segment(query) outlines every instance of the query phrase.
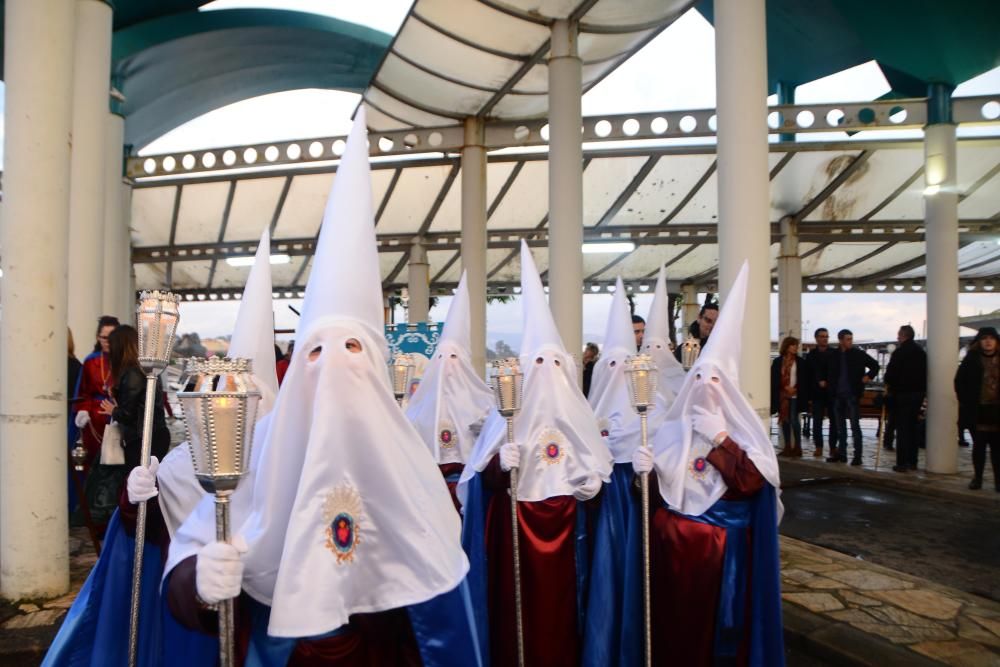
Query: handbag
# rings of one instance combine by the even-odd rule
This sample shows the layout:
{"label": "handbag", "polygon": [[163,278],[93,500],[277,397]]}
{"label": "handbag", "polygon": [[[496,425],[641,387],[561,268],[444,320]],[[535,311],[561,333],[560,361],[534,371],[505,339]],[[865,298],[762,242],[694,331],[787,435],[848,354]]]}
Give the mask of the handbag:
{"label": "handbag", "polygon": [[125,460],[121,432],[119,424],[112,421],[107,424],[104,430],[101,444],[100,463],[103,465],[125,465]]}

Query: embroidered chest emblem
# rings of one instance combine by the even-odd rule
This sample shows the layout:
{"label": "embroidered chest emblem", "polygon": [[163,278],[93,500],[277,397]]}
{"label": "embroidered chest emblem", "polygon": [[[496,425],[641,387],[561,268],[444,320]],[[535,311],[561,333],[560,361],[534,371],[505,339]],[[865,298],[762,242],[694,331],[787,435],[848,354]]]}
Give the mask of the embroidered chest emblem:
{"label": "embroidered chest emblem", "polygon": [[695,456],[690,463],[689,472],[692,477],[697,480],[703,480],[709,473],[711,469],[710,464],[704,456]]}
{"label": "embroidered chest emblem", "polygon": [[537,441],[539,458],[547,464],[551,465],[560,463],[564,459],[566,446],[565,438],[562,433],[554,429],[545,429],[539,436]]}
{"label": "embroidered chest emblem", "polygon": [[600,433],[603,438],[609,437],[610,433],[610,424],[608,419],[603,418],[598,420],[598,426]]}
{"label": "embroidered chest emblem", "polygon": [[360,494],[349,482],[343,482],[327,495],[323,507],[323,518],[325,526],[326,546],[335,556],[337,564],[353,562],[357,547],[361,542],[361,533],[363,521],[363,506]]}
{"label": "embroidered chest emblem", "polygon": [[447,421],[442,420],[439,425],[438,430],[438,442],[440,447],[450,449],[454,447],[458,442],[458,434],[453,424]]}

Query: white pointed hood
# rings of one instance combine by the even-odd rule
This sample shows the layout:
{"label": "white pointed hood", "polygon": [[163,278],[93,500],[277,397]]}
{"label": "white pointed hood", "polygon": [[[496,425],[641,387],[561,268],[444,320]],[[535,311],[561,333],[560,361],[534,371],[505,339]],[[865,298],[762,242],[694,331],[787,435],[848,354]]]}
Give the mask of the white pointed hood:
{"label": "white pointed hood", "polygon": [[[258,422],[272,411],[278,388],[274,352],[272,283],[270,269],[270,238],[266,227],[262,234],[253,265],[248,275],[239,308],[227,356],[251,359],[254,380],[262,395],[256,414]],[[189,442],[185,441],[170,451],[160,464],[157,473],[159,493],[158,502],[169,533],[174,540],[178,530],[206,494],[195,478]],[[202,528],[214,536],[214,512],[209,514]]]}
{"label": "white pointed hood", "polygon": [[719,473],[705,458],[712,448],[712,443],[693,430],[691,420],[695,406],[723,413],[730,438],[742,448],[768,483],[780,490],[779,472],[774,449],[759,417],[740,390],[738,369],[741,352],[742,325],[746,300],[748,264],[744,263],[720,311],[719,318],[705,347],[697,361],[689,372],[675,401],[667,413],[665,422],[653,438],[654,462],[661,496],[671,508],[688,515],[701,515],[726,493],[727,488]]}
{"label": "white pointed hood", "polygon": [[[625,463],[631,461],[635,448],[639,446],[641,439],[639,415],[632,406],[626,377],[624,371],[626,357],[635,353],[635,338],[622,279],[617,277],[616,288],[608,315],[604,342],[600,357],[595,364],[588,400],[597,418],[601,434],[605,436],[608,447],[616,463]],[[656,413],[651,410],[650,417],[656,418]]]}
{"label": "white pointed hood", "polygon": [[[533,501],[572,494],[575,488],[594,475],[607,482],[612,468],[612,458],[597,428],[596,418],[578,386],[576,367],[572,356],[565,350],[548,307],[540,279],[528,246],[522,240],[521,253],[521,279],[524,326],[520,363],[524,378],[522,408],[514,420],[514,434],[521,453],[519,499]],[[475,473],[484,469],[505,441],[505,421],[494,410],[485,425],[459,483],[458,492],[460,501],[465,502],[468,482]]]}
{"label": "white pointed hood", "polygon": [[268,635],[279,637],[303,637],[326,633],[346,624],[351,614],[377,612],[423,602],[457,587],[469,568],[460,544],[460,523],[446,486],[428,450],[396,404],[386,370],[387,348],[383,333],[383,313],[363,108],[358,112],[326,207],[293,355],[263,442],[253,487],[252,511],[240,530],[247,541],[243,587],[254,599],[271,606]]}
{"label": "white pointed hood", "polygon": [[470,316],[469,295],[464,271],[458,287],[452,300],[438,345],[423,374],[420,384],[408,403],[406,414],[438,464],[463,463],[467,460],[480,429],[493,406],[492,393],[472,367],[470,345]]}
{"label": "white pointed hood", "polygon": [[642,351],[652,358],[658,369],[657,400],[656,410],[663,413],[672,405],[684,381],[686,374],[682,366],[676,359],[670,347],[669,322],[669,297],[666,285],[665,267],[661,265],[654,292],[653,299],[647,319]]}

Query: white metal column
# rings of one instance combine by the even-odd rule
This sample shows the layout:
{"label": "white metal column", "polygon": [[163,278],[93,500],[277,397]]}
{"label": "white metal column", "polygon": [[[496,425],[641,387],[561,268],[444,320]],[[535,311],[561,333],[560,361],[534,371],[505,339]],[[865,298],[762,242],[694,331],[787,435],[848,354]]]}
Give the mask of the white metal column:
{"label": "white metal column", "polygon": [[112,7],[102,0],[76,0],[76,29],[73,43],[74,63],[69,248],[68,266],[69,282],[68,323],[77,341],[87,342],[91,340],[104,304],[102,293],[104,285],[106,145],[109,82],[111,59]]}
{"label": "white metal column", "polygon": [[784,217],[780,223],[781,242],[777,268],[778,284],[779,340],[787,336],[802,337],[802,286],[801,259],[799,255],[799,245],[798,224],[792,217]]}
{"label": "white metal column", "polygon": [[927,272],[926,287],[927,314],[928,404],[926,444],[926,470],[935,473],[957,473],[957,427],[958,409],[953,383],[958,361],[957,339],[959,334],[958,309],[959,276],[957,259],[958,251],[958,194],[956,190],[956,126],[950,122],[938,122],[925,127],[925,233]]}
{"label": "white metal column", "polygon": [[102,312],[120,317],[125,315],[123,308],[127,301],[132,302],[131,298],[126,299],[129,287],[129,232],[126,220],[127,185],[123,182],[123,169],[124,117],[112,112],[106,114],[104,192],[104,246]]}
{"label": "white metal column", "polygon": [[423,245],[422,239],[416,238],[412,244],[408,262],[408,291],[409,295],[408,308],[408,323],[427,322],[429,313],[429,268],[426,250]]}
{"label": "white metal column", "polygon": [[548,281],[550,289],[549,304],[557,327],[568,352],[576,356],[578,364],[582,351],[582,299],[583,269],[582,250],[583,234],[582,211],[582,65],[577,48],[577,24],[560,19],[553,24],[551,34],[550,58],[548,62],[549,84],[549,252]]}
{"label": "white metal column", "polygon": [[4,31],[5,131],[3,189],[3,220],[0,228],[3,268],[0,291],[3,313],[0,329],[0,521],[0,594],[8,600],[61,595],[69,589],[67,506],[67,378],[66,353],[67,255],[70,177],[70,150],[75,2],[71,0],[22,0],[6,2]]}
{"label": "white metal column", "polygon": [[719,231],[719,285],[723,309],[728,290],[745,260],[749,262],[750,272],[744,323],[740,381],[742,390],[763,420],[769,415],[769,325],[770,265],[769,186],[768,171],[765,0],[715,0],[717,103]]}
{"label": "white metal column", "polygon": [[483,123],[481,119],[467,118],[465,122],[465,134],[461,157],[461,264],[466,277],[470,300],[470,342],[473,367],[481,377],[485,377],[486,363],[486,303],[487,281],[487,250],[486,155]]}

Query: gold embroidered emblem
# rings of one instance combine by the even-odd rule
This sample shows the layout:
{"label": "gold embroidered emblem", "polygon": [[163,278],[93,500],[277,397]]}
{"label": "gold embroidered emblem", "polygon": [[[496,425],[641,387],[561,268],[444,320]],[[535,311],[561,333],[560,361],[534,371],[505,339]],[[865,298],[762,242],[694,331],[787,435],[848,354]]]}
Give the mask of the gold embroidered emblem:
{"label": "gold embroidered emblem", "polygon": [[336,486],[326,497],[323,507],[326,540],[325,545],[335,556],[338,564],[353,562],[357,547],[362,542],[361,537],[363,518],[363,506],[360,494],[348,481]]}

